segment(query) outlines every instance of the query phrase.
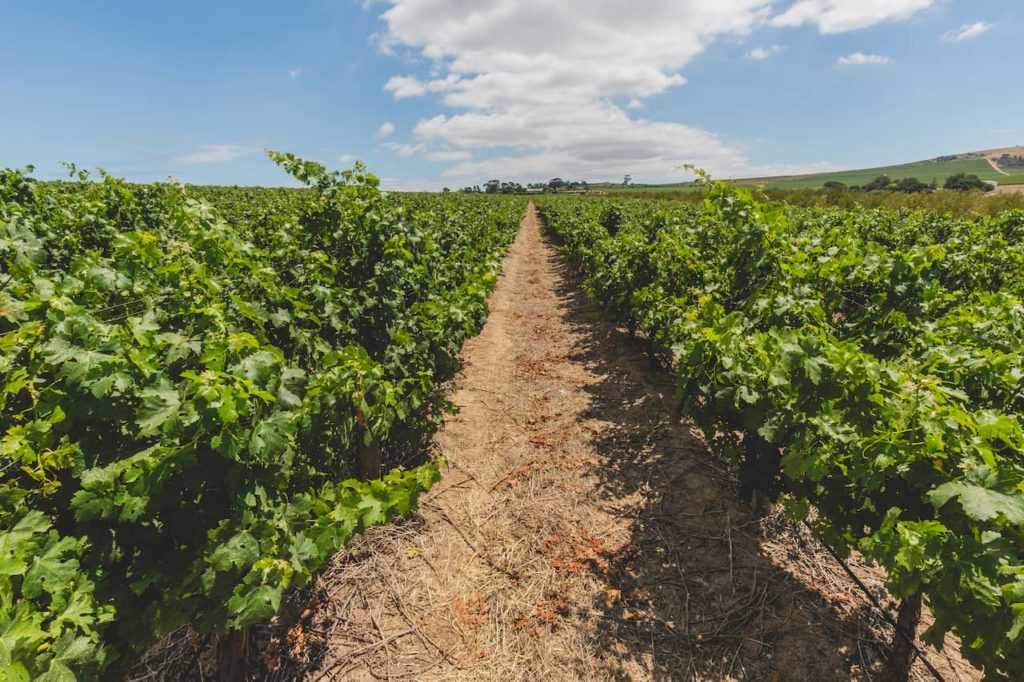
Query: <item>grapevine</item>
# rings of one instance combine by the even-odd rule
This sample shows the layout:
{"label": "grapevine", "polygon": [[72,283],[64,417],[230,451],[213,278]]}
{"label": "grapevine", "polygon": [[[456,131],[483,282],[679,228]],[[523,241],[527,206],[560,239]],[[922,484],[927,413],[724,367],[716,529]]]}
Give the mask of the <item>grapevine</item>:
{"label": "grapevine", "polygon": [[[0,173],[0,595],[0,680],[93,678],[128,665],[153,641],[186,623],[204,633],[236,632],[275,614],[286,591],[303,585],[351,535],[410,511],[438,477],[437,464],[412,457],[449,408],[442,390],[463,341],[480,330],[504,249],[516,233],[524,202],[462,197],[385,195],[361,165],[340,174],[287,154],[270,153],[305,189],[262,191],[165,185],[136,186],[111,178],[40,184],[24,170]],[[376,452],[390,472],[367,470],[366,451]]]}
{"label": "grapevine", "polygon": [[618,318],[672,358],[681,404],[718,451],[737,460],[743,494],[756,503],[779,498],[795,518],[809,518],[818,536],[842,556],[854,550],[887,570],[889,593],[911,605],[922,596],[936,619],[922,637],[940,649],[947,631],[960,638],[964,656],[994,679],[1024,676],[1024,436],[1020,416],[1024,386],[1023,212],[972,221],[918,212],[803,210],[758,200],[751,191],[708,181],[706,201],[698,206],[636,201],[596,201],[549,197],[537,202],[545,221],[583,272],[588,289]]}

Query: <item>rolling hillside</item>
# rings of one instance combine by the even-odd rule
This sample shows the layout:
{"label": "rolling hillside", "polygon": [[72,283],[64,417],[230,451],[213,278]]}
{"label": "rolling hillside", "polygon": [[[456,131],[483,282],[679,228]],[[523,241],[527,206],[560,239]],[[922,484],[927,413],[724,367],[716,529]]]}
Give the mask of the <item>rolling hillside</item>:
{"label": "rolling hillside", "polygon": [[[1004,153],[1013,156],[1024,156],[1024,145],[958,154],[904,164],[804,175],[746,178],[736,179],[737,184],[754,185],[764,185],[771,189],[792,189],[819,188],[829,181],[840,182],[849,186],[862,185],[882,174],[895,180],[912,177],[924,182],[936,181],[940,185],[949,176],[958,173],[974,174],[985,180],[996,182],[1002,185],[1024,185],[1024,166],[1009,166],[1004,169],[998,166],[998,160]],[[667,185],[651,185],[643,188],[648,191],[677,191],[691,183],[678,183]],[[615,185],[607,188],[614,191]]]}

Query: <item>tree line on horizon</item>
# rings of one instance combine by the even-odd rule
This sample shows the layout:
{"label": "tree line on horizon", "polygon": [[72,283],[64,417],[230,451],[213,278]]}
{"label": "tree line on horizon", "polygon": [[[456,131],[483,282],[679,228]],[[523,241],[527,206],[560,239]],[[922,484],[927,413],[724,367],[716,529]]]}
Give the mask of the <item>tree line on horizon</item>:
{"label": "tree line on horizon", "polygon": [[[888,176],[883,174],[864,184],[848,186],[844,183],[836,181],[828,181],[823,184],[824,189],[831,191],[859,191],[863,192],[886,191],[899,192],[908,194],[933,192],[939,189],[937,181],[933,179],[930,183],[922,182],[915,177],[911,177],[894,180]],[[942,190],[966,192],[977,190],[987,192],[993,190],[996,184],[980,179],[976,174],[957,173],[946,178],[942,186]]]}
{"label": "tree line on horizon", "polygon": [[[557,177],[545,182],[533,182],[523,185],[517,182],[511,182],[494,179],[487,181],[483,186],[479,185],[467,186],[456,191],[459,193],[515,194],[525,193],[529,190],[554,191],[580,189],[587,189],[589,185],[586,181],[568,181]],[[450,188],[444,188],[444,192],[450,192]]]}

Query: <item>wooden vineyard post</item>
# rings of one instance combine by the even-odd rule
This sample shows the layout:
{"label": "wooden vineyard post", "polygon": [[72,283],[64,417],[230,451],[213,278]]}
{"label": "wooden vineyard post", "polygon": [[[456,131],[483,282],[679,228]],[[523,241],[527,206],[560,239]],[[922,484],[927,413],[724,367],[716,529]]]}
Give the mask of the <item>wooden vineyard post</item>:
{"label": "wooden vineyard post", "polygon": [[368,445],[361,439],[358,448],[360,475],[361,480],[373,480],[381,477],[382,473],[381,449],[379,442],[375,441]]}
{"label": "wooden vineyard post", "polygon": [[240,630],[232,630],[219,637],[216,648],[217,666],[217,679],[221,682],[243,682],[246,678],[247,662],[249,651],[251,629],[247,627]]}
{"label": "wooden vineyard post", "polygon": [[896,630],[894,634],[892,650],[882,678],[888,682],[907,682],[911,666],[916,652],[913,642],[915,638],[921,614],[922,604],[922,592],[917,593],[901,602],[897,615]]}

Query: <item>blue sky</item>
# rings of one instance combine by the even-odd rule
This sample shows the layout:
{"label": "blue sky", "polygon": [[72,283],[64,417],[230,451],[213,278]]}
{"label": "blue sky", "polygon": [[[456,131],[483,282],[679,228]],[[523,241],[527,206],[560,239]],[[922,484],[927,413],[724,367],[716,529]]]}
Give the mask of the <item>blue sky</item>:
{"label": "blue sky", "polygon": [[261,152],[265,147],[286,150],[341,168],[360,158],[391,188],[433,188],[481,183],[492,177],[525,181],[559,177],[617,181],[627,172],[640,182],[684,179],[677,166],[692,161],[724,176],[880,165],[984,148],[1024,144],[1024,89],[1020,88],[1024,18],[1012,0],[650,0],[435,0],[268,2],[74,2],[7,0],[0,9],[0,165],[36,164],[38,177],[58,177],[61,159],[144,182],[173,176],[190,182],[287,184],[285,176]]}

